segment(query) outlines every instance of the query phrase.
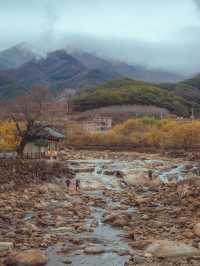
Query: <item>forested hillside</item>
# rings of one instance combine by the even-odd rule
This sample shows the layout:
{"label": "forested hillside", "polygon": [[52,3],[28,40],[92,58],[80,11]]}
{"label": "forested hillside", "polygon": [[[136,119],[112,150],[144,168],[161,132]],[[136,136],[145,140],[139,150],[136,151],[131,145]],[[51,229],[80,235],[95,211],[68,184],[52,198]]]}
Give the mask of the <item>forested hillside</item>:
{"label": "forested hillside", "polygon": [[168,109],[172,113],[179,115],[187,116],[189,115],[190,105],[187,101],[180,97],[174,95],[173,92],[169,92],[154,85],[140,81],[136,81],[128,79],[122,79],[108,82],[104,85],[98,87],[94,89],[90,89],[80,92],[74,99],[74,104],[77,111],[83,111],[104,106],[128,104],[137,105],[151,105],[160,107]]}
{"label": "forested hillside", "polygon": [[160,87],[170,92],[172,92],[176,95],[181,97],[188,101],[195,111],[195,114],[199,116],[200,112],[200,75],[197,75],[193,77],[193,78],[185,80],[181,82],[177,83],[163,83],[159,84]]}
{"label": "forested hillside", "polygon": [[16,97],[23,93],[24,93],[25,89],[24,86],[21,85],[14,80],[6,76],[0,74],[0,99],[5,100],[11,99]]}

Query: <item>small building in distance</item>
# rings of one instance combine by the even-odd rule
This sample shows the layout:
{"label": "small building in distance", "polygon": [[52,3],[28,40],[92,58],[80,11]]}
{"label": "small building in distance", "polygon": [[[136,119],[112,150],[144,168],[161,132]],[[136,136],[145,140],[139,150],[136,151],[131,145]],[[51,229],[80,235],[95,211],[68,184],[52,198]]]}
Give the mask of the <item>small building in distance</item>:
{"label": "small building in distance", "polygon": [[26,144],[23,152],[24,158],[31,159],[56,159],[58,155],[59,147],[60,142],[64,139],[64,135],[59,132],[55,129],[50,127],[51,126],[44,126],[38,125],[34,127],[33,128],[29,134],[27,143]]}
{"label": "small building in distance", "polygon": [[104,133],[111,129],[112,127],[112,117],[104,116],[94,116],[94,117],[83,121],[82,124],[84,130],[90,133],[98,133],[96,132]]}
{"label": "small building in distance", "polygon": [[106,131],[116,124],[121,123],[129,119],[135,118],[152,117],[159,119],[169,118],[171,114],[167,109],[155,106],[133,105],[117,105],[115,106],[110,106],[98,108],[86,111],[68,116],[68,119],[72,121],[76,121],[80,124],[84,126],[87,131],[101,131],[101,124],[105,130]]}

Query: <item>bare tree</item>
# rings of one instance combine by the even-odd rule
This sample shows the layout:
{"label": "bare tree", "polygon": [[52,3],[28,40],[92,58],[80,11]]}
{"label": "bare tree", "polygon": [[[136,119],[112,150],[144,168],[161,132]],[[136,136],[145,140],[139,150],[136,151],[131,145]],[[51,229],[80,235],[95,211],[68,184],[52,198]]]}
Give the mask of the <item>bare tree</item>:
{"label": "bare tree", "polygon": [[4,121],[8,119],[8,112],[10,105],[9,101],[1,100],[0,103],[0,121]]}
{"label": "bare tree", "polygon": [[32,136],[31,133],[34,129],[34,132],[41,130],[42,127],[44,127],[44,123],[46,114],[46,108],[51,97],[48,88],[44,86],[34,86],[31,90],[27,91],[24,95],[17,97],[16,100],[11,103],[10,102],[9,115],[14,122],[16,126],[16,133],[19,140],[19,144],[17,148],[18,157],[22,157],[25,146]]}

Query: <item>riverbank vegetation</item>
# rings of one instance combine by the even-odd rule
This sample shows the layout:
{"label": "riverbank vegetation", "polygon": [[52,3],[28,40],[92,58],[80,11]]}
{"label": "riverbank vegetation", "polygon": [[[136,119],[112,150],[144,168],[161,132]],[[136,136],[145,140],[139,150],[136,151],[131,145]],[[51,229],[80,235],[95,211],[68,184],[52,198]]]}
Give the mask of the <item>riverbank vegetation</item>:
{"label": "riverbank vegetation", "polygon": [[[102,132],[89,133],[83,129],[82,125],[76,122],[69,122],[64,125],[65,136],[66,136],[63,146],[89,146],[93,145],[94,146],[105,145],[106,147],[118,145],[126,147],[128,145],[138,148],[151,148],[167,150],[174,149],[183,149],[183,150],[200,148],[200,121],[197,120],[191,121],[168,119],[159,120],[161,119],[150,118],[146,117],[147,118],[136,118],[130,119],[113,127],[110,131],[102,133]],[[0,149],[5,150],[16,149],[18,142],[15,125],[13,122],[0,122]]]}
{"label": "riverbank vegetation", "polygon": [[0,122],[0,149],[3,150],[11,150],[16,148],[18,141],[16,134],[16,130],[15,123],[7,121],[3,121],[5,122]]}
{"label": "riverbank vegetation", "polygon": [[170,149],[183,149],[185,150],[193,148],[200,147],[200,121],[195,120],[193,121],[179,121],[171,119],[166,119],[162,120],[151,118],[142,118],[140,119],[130,119],[122,123],[117,125],[110,130],[106,133],[91,133],[85,132],[81,126],[75,123],[71,125],[69,123],[66,127],[66,142],[69,146],[70,144],[79,145],[107,145],[105,146],[114,145],[131,145],[140,148],[154,148],[167,150]]}

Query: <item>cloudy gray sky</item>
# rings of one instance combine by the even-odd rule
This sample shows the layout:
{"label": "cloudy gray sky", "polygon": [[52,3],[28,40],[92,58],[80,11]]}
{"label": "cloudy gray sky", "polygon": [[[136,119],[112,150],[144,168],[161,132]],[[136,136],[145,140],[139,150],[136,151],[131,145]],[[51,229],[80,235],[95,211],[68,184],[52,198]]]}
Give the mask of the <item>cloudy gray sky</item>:
{"label": "cloudy gray sky", "polygon": [[114,58],[134,64],[144,64],[149,67],[160,68],[191,74],[200,71],[200,0],[88,0],[0,0],[0,48],[1,50],[18,43],[23,42],[28,42],[32,44],[41,51],[67,47],[71,49],[82,49],[102,56]]}

